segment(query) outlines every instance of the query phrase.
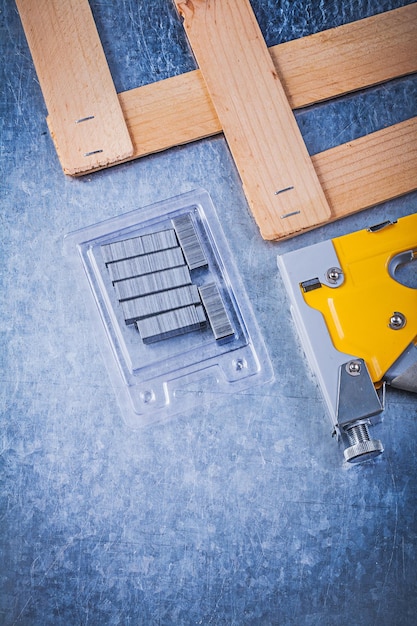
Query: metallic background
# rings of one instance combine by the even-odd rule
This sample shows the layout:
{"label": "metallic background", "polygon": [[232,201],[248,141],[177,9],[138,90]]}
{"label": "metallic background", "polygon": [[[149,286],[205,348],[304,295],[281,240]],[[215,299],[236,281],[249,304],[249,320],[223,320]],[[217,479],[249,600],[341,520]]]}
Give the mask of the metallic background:
{"label": "metallic background", "polygon": [[[372,436],[382,439],[386,452],[374,462],[346,469],[315,380],[311,375],[291,321],[287,297],[276,266],[277,254],[417,211],[416,193],[280,243],[264,242],[250,214],[233,161],[221,135],[74,180],[63,175],[45,122],[46,110],[14,1],[0,0],[0,218],[1,258],[0,480],[0,623],[9,626],[184,625],[413,626],[417,610],[417,494],[416,481],[417,397],[389,389],[384,422],[372,429]],[[100,353],[84,296],[62,254],[63,236],[69,232],[198,187],[206,188],[213,199],[270,353],[275,373],[275,383],[222,397],[209,388],[194,388],[196,410],[141,432],[129,431],[124,424]],[[192,69],[194,62],[172,0],[92,0],[92,8],[118,92]],[[312,154],[417,114],[417,77],[402,79],[298,112],[297,121]],[[400,1],[322,0],[251,0],[268,46],[407,4]]]}

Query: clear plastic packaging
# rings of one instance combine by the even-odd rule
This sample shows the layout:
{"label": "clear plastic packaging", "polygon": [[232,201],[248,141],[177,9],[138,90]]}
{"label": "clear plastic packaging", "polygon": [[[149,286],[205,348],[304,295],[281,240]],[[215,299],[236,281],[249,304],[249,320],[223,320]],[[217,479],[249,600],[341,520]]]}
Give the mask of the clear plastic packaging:
{"label": "clear plastic packaging", "polygon": [[232,393],[273,380],[272,367],[254,315],[231,255],[209,194],[204,190],[196,190],[68,234],[64,241],[64,253],[73,260],[78,277],[89,289],[91,299],[97,306],[92,307],[104,332],[101,346],[125,421],[131,428],[138,428],[186,411],[196,406],[199,399],[195,389],[206,385],[223,393]]}

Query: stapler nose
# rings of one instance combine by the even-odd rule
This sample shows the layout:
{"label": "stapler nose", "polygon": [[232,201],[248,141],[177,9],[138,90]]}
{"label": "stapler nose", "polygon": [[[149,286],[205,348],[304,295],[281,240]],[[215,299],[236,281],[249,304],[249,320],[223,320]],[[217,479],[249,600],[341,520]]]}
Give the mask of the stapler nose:
{"label": "stapler nose", "polygon": [[386,373],[384,377],[385,382],[392,387],[411,392],[417,393],[417,346],[412,343],[389,369]]}

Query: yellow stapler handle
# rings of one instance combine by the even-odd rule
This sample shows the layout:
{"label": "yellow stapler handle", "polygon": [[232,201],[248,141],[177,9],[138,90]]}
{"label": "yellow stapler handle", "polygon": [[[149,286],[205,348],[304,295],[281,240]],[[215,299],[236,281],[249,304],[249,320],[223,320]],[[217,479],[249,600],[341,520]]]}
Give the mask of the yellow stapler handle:
{"label": "yellow stapler handle", "polygon": [[383,448],[381,441],[371,439],[368,428],[379,420],[384,407],[384,395],[385,383],[409,391],[417,392],[417,289],[400,282],[397,275],[398,267],[415,259],[417,255],[417,213],[394,222],[388,221],[370,228],[280,255],[276,258],[291,302],[291,312],[310,365],[317,377],[333,427],[333,433],[348,442],[344,454],[347,461],[356,462],[372,458],[382,452]]}
{"label": "yellow stapler handle", "polygon": [[[336,281],[332,287],[322,284],[320,289],[314,289],[303,294],[308,305],[320,311],[323,315],[334,346],[342,352],[360,356],[366,363],[372,380],[376,385],[381,384],[393,364],[401,360],[402,355],[409,354],[407,364],[409,369],[414,355],[410,348],[415,346],[417,339],[417,290],[397,282],[395,274],[398,265],[415,259],[417,247],[417,213],[398,220],[343,236],[332,240],[341,268],[331,268]],[[408,384],[410,390],[417,391],[417,380],[414,385]],[[408,378],[417,372],[417,365],[411,369]],[[389,382],[394,381],[391,375]]]}

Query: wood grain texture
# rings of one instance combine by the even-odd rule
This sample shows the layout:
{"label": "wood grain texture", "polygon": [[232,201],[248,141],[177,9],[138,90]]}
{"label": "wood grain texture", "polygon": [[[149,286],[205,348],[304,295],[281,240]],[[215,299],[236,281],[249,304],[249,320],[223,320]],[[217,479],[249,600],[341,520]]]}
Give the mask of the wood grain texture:
{"label": "wood grain texture", "polygon": [[312,159],[319,178],[332,209],[333,218],[337,219],[394,198],[417,189],[417,116],[408,120],[315,155]]}
{"label": "wood grain texture", "polygon": [[270,52],[276,69],[282,81],[292,108],[298,108],[412,73],[417,72],[417,2],[410,5],[299,39],[271,47]]}
{"label": "wood grain texture", "polygon": [[[222,126],[200,70],[195,71],[116,95],[87,0],[69,0],[65,3],[41,0],[34,5],[30,0],[16,0],[49,113],[48,121],[65,173],[78,175],[221,132]],[[417,3],[376,16],[270,48],[269,52],[292,107],[296,108],[417,71]],[[311,159],[333,214],[321,221],[335,219],[416,189],[417,169],[417,122],[413,119],[324,152]],[[251,31],[252,38],[240,42],[239,53],[248,64],[247,49],[258,43],[259,32]],[[285,231],[260,227],[267,239],[287,237],[293,230]],[[77,120],[93,115],[91,105],[94,105],[94,118],[77,124]],[[203,6],[206,2],[199,0],[186,6]],[[104,151],[87,157],[83,156],[98,149]],[[226,27],[227,49],[230,34]],[[265,155],[271,161],[271,150]]]}
{"label": "wood grain texture", "polygon": [[134,159],[145,155],[216,134],[222,132],[222,128],[207,90],[201,71],[197,70],[147,85],[120,93],[119,99],[132,140],[134,148]]}
{"label": "wood grain texture", "polygon": [[184,2],[177,0],[177,5],[184,18],[184,25],[241,178],[250,207],[264,238],[273,239],[312,227],[330,218],[330,210],[295,119],[276,72],[252,9],[247,0],[191,0]]}
{"label": "wood grain texture", "polygon": [[17,5],[41,86],[49,116],[48,121],[64,172],[71,175],[79,174],[100,167],[104,167],[133,155],[133,148],[91,11],[87,0],[17,0]]}
{"label": "wood grain texture", "polygon": [[[273,60],[290,103],[293,108],[309,105],[321,100],[334,97],[390,79],[417,71],[417,3],[313,35],[269,48]],[[206,87],[200,69],[168,79],[120,93],[119,98],[134,145],[133,159],[177,145],[204,138],[222,132],[222,127]]]}

